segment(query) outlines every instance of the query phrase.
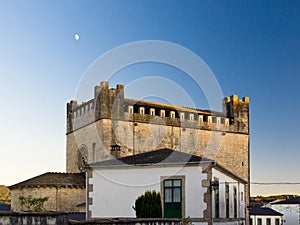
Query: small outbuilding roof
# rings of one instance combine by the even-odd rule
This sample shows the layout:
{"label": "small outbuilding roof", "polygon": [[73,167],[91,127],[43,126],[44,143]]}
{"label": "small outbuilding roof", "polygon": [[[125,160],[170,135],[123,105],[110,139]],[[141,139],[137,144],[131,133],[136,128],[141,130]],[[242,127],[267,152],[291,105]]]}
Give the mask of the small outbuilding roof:
{"label": "small outbuilding roof", "polygon": [[8,187],[11,189],[13,189],[27,187],[85,187],[85,174],[83,173],[62,173],[52,172],[48,172],[32,178]]}
{"label": "small outbuilding roof", "polygon": [[267,207],[263,207],[259,208],[251,208],[250,211],[250,215],[266,215],[273,216],[271,215],[276,216],[282,216],[283,214],[272,209]]}
{"label": "small outbuilding roof", "polygon": [[292,198],[285,200],[272,203],[271,202],[272,205],[279,204],[300,204],[300,197],[295,197],[297,198]]}
{"label": "small outbuilding roof", "polygon": [[91,167],[116,166],[121,165],[134,165],[157,164],[161,163],[166,164],[183,163],[202,162],[213,162],[213,160],[202,157],[181,152],[166,148],[165,148],[163,149],[162,149],[146,152],[140,154],[114,159],[103,161],[98,162],[90,164]]}

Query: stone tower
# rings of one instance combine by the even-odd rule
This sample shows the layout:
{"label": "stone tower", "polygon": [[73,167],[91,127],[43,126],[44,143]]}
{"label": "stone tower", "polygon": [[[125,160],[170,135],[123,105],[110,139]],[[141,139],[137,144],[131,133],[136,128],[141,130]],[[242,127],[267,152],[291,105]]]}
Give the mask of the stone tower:
{"label": "stone tower", "polygon": [[[164,148],[168,148],[213,159],[246,181],[250,180],[249,167],[249,97],[239,99],[236,94],[223,99],[223,112],[217,112],[189,108],[171,105],[124,98],[124,85],[119,85],[115,88],[110,88],[108,82],[102,82],[100,86],[96,86],[94,92],[94,98],[86,102],[79,104],[74,100],[67,103],[67,172],[77,172],[83,169],[86,164],[115,157],[121,157]],[[246,202],[249,203],[249,186],[246,195]]]}

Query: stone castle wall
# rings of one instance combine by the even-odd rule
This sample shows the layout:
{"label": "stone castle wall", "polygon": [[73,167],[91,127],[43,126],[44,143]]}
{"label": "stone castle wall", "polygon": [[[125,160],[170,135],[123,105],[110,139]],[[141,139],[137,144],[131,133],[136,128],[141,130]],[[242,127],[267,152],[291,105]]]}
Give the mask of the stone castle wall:
{"label": "stone castle wall", "polygon": [[27,209],[23,205],[23,210],[19,203],[19,197],[21,196],[28,197],[29,194],[36,198],[45,197],[49,197],[49,200],[45,202],[44,207],[46,211],[72,212],[84,212],[86,207],[77,207],[77,205],[84,203],[86,195],[85,188],[58,187],[25,187],[21,188],[13,189],[11,193],[12,197],[11,207],[12,211],[19,212]]}
{"label": "stone castle wall", "polygon": [[111,153],[111,144],[121,145],[119,157],[131,155],[162,148],[168,148],[202,156],[213,159],[245,180],[249,180],[249,99],[246,97],[241,100],[235,95],[227,97],[223,100],[223,112],[213,112],[206,110],[193,109],[175,106],[128,99],[124,98],[124,89],[123,85],[117,85],[117,88],[109,88],[108,82],[102,82],[101,86],[96,86],[94,99],[79,105],[75,100],[67,104],[67,172],[79,172],[78,165],[79,160],[78,155],[78,150],[82,148],[87,149],[86,163],[91,163],[111,158],[113,157]]}
{"label": "stone castle wall", "polygon": [[[67,172],[78,172],[77,161],[77,156],[78,143],[80,143],[79,147],[83,145],[90,149],[88,156],[88,162],[91,163],[112,158],[110,147],[112,141],[116,141],[121,146],[120,157],[141,153],[145,151],[149,151],[164,148],[168,148],[213,159],[239,176],[247,180],[248,176],[248,134],[214,131],[195,128],[186,128],[156,124],[141,123],[137,122],[117,121],[112,122],[110,119],[103,119],[82,128],[68,135],[67,142],[67,148],[74,151],[67,151]],[[111,127],[115,127],[113,133]]]}

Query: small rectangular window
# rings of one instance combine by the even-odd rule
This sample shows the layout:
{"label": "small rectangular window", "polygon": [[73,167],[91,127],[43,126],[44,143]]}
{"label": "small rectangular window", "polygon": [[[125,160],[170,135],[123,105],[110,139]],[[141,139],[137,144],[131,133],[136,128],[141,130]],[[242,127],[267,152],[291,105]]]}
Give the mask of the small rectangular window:
{"label": "small rectangular window", "polygon": [[170,113],[170,118],[175,118],[175,113],[176,112],[172,111]]}
{"label": "small rectangular window", "polygon": [[134,110],[133,112],[133,106],[128,106],[128,113],[133,114]]}
{"label": "small rectangular window", "polygon": [[150,110],[150,115],[154,116],[155,114],[155,110],[156,109],[152,108]]}
{"label": "small rectangular window", "polygon": [[185,119],[185,113],[181,112],[183,113],[180,113],[180,119]]}
{"label": "small rectangular window", "polygon": [[217,123],[217,118],[216,117],[212,117],[212,123]]}
{"label": "small rectangular window", "polygon": [[145,114],[145,108],[144,107],[140,107],[139,110],[140,115],[141,114]]}
{"label": "small rectangular window", "polygon": [[266,220],[266,225],[271,225],[271,220],[272,219],[268,218]]}
{"label": "small rectangular window", "polygon": [[194,114],[190,114],[190,120],[194,120]]}
{"label": "small rectangular window", "polygon": [[277,217],[275,220],[275,225],[280,225],[280,221]]}
{"label": "small rectangular window", "polygon": [[257,220],[257,225],[262,225],[262,220],[263,219],[259,218]]}

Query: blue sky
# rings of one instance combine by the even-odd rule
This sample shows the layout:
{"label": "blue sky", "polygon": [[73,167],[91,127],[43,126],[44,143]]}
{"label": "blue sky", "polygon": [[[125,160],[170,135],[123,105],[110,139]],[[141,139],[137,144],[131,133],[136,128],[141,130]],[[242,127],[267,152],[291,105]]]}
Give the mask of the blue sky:
{"label": "blue sky", "polygon": [[[240,96],[249,96],[251,103],[251,181],[264,182],[299,182],[300,156],[299,124],[300,96],[298,87],[300,80],[300,1],[294,1],[66,1],[0,1],[0,75],[1,87],[0,91],[1,105],[0,127],[1,146],[0,183],[9,185],[48,171],[65,171],[65,104],[75,97],[76,91],[87,68],[100,56],[119,45],[142,40],[161,40],[175,43],[189,49],[203,59],[213,72],[225,96],[236,93]],[[119,72],[118,80],[112,79],[112,85],[119,83],[126,83],[144,76],[155,75],[165,76],[186,88],[189,93],[193,94],[193,84],[182,78],[182,72],[164,65],[145,63],[131,66]],[[300,193],[299,185],[287,185],[261,186],[253,185],[251,194]],[[206,102],[200,96],[194,99],[198,108],[207,108]],[[77,42],[74,37],[77,32],[81,36]],[[90,99],[94,91],[90,90]]]}

